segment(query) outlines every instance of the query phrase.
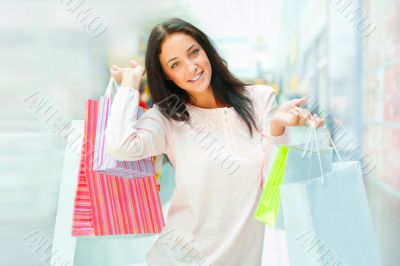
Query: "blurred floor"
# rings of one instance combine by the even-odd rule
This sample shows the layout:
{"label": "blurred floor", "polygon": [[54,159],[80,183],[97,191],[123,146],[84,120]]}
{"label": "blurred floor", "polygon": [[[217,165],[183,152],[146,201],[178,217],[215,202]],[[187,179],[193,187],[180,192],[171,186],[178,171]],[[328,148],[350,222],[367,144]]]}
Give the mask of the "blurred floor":
{"label": "blurred floor", "polygon": [[365,179],[367,192],[372,215],[376,230],[377,235],[380,243],[383,260],[385,266],[394,266],[399,265],[400,258],[400,254],[398,251],[398,247],[396,243],[400,242],[400,196],[389,192],[375,179],[368,178]]}
{"label": "blurred floor", "polygon": [[[396,246],[400,239],[400,135],[400,0],[374,1],[370,0],[346,1],[308,0],[303,1],[289,0],[276,1],[238,0],[233,5],[231,1],[192,0],[142,1],[118,0],[114,2],[103,0],[85,0],[83,6],[88,7],[107,23],[107,30],[98,37],[90,36],[85,26],[69,8],[66,3],[81,1],[61,1],[39,0],[34,2],[2,0],[0,6],[2,13],[0,17],[0,88],[2,93],[0,119],[0,265],[42,265],[39,259],[21,243],[21,238],[35,230],[41,230],[47,238],[52,239],[66,142],[54,130],[52,123],[46,122],[49,115],[58,112],[64,123],[84,117],[84,103],[87,98],[103,95],[108,78],[108,66],[113,63],[126,64],[131,57],[144,63],[145,43],[151,27],[161,20],[175,16],[187,19],[199,27],[212,38],[233,73],[242,80],[267,84],[274,87],[281,103],[297,96],[310,95],[328,113],[334,116],[336,122],[345,128],[366,154],[372,154],[376,170],[374,174],[365,179],[372,213],[386,266],[398,266],[400,259]],[[86,264],[85,252],[91,256],[107,249],[125,245],[124,241],[95,244],[83,241],[76,258]],[[22,101],[35,94],[46,103],[46,107],[36,113]],[[165,178],[171,178],[174,174],[166,171]],[[161,198],[166,199],[170,196],[162,193]]]}

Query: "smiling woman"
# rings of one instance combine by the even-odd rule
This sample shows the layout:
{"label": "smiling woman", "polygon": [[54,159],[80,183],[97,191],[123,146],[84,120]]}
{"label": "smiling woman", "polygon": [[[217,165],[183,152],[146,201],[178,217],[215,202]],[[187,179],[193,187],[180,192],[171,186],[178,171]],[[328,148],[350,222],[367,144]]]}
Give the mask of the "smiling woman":
{"label": "smiling woman", "polygon": [[[168,79],[174,83],[194,97],[197,106],[205,108],[214,108],[219,106],[214,102],[198,102],[204,99],[207,100],[212,100],[213,98],[211,85],[212,69],[206,53],[197,42],[197,41],[190,36],[182,33],[173,33],[163,43],[161,47],[160,60],[162,68]],[[178,54],[180,55],[168,60],[168,55],[172,54]],[[181,50],[184,54],[179,54]],[[187,49],[184,47],[190,47]]]}
{"label": "smiling woman", "polygon": [[[176,186],[168,213],[166,224],[161,235],[171,231],[191,247],[191,252],[206,265],[238,265],[257,266],[261,264],[263,245],[264,225],[253,218],[262,190],[261,186],[271,144],[288,143],[288,136],[285,127],[315,122],[321,124],[317,117],[310,117],[309,112],[299,107],[307,99],[297,99],[287,103],[277,110],[274,91],[269,86],[245,84],[232,75],[206,35],[188,22],[178,19],[172,19],[154,27],[149,37],[146,55],[146,68],[151,95],[154,105],[140,119],[136,119],[139,99],[138,85],[145,70],[132,61],[132,68],[111,67],[111,73],[122,85],[114,97],[106,132],[106,152],[116,160],[133,161],[165,153],[175,168]],[[194,262],[192,256],[185,254],[178,256],[164,245],[159,238],[148,254],[149,266],[187,265]]]}
{"label": "smiling woman", "polygon": [[[248,85],[239,80],[228,70],[225,60],[221,58],[210,40],[202,31],[185,21],[178,19],[172,19],[154,27],[150,35],[146,55],[146,69],[151,96],[155,102],[169,113],[171,107],[169,103],[164,104],[163,100],[173,94],[178,96],[181,102],[191,104],[205,109],[220,107],[234,107],[251,132],[255,122],[253,118],[254,114],[250,99],[244,94],[244,86]],[[170,115],[172,119],[188,121],[189,117],[187,112],[182,108]]]}

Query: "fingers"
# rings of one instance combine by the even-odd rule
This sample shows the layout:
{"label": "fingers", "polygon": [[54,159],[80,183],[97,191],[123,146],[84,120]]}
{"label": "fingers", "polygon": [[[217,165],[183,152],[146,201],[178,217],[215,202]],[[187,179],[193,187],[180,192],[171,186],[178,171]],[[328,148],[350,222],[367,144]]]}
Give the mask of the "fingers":
{"label": "fingers", "polygon": [[141,64],[140,66],[138,62],[134,60],[130,60],[130,64],[132,68],[136,68],[137,67],[141,69],[141,71],[142,69],[144,73],[145,71],[144,67],[141,66]]}
{"label": "fingers", "polygon": [[324,126],[325,125],[324,121],[325,120],[319,117],[316,117],[317,122],[316,123],[316,128],[319,128]]}
{"label": "fingers", "polygon": [[300,109],[302,108],[295,107],[297,108],[290,109],[289,112],[293,115],[299,117],[300,117]]}
{"label": "fingers", "polygon": [[129,76],[136,75],[141,77],[146,73],[145,69],[141,66],[139,64],[136,60],[130,60],[130,67],[121,67],[117,65],[112,65],[109,70],[111,75],[113,76],[115,80],[118,84],[121,83],[124,78],[124,77]]}
{"label": "fingers", "polygon": [[[137,61],[132,59],[131,61],[130,59],[130,68],[134,68],[138,67],[140,69],[144,71],[144,68],[142,66],[141,67]],[[119,71],[123,70],[123,68],[119,66],[115,65],[112,65],[111,69],[110,67],[110,71]]]}
{"label": "fingers", "polygon": [[321,118],[315,115],[313,116],[309,119],[308,123],[310,126],[314,126],[315,128],[319,128],[324,126],[324,119]]}
{"label": "fingers", "polygon": [[295,107],[294,109],[298,112],[299,116],[299,124],[302,125],[314,126],[317,128],[324,126],[324,119],[321,118],[315,115],[313,116],[311,112],[309,110],[302,108],[298,107],[307,103],[307,97],[303,97],[295,100],[294,105],[295,103]]}
{"label": "fingers", "polygon": [[136,68],[137,70],[137,71],[143,74],[145,73],[145,69],[141,66],[139,65],[138,64]]}
{"label": "fingers", "polygon": [[297,107],[295,107],[294,110],[298,113],[299,119],[299,125],[303,125],[314,126],[317,128],[323,127],[324,125],[324,119],[321,118],[316,115],[312,115],[312,113],[308,110],[303,108]]}
{"label": "fingers", "polygon": [[307,103],[307,98],[305,97],[302,98],[293,100],[296,102],[294,102],[295,106],[301,106]]}
{"label": "fingers", "polygon": [[134,68],[138,66],[139,65],[138,62],[132,59],[131,61],[130,59],[130,64],[132,68]]}
{"label": "fingers", "polygon": [[130,64],[132,68],[136,68],[139,71],[144,75],[146,72],[144,68],[143,66],[142,68],[141,64],[140,66],[138,62],[132,59],[131,61],[130,59]]}
{"label": "fingers", "polygon": [[110,72],[111,74],[116,73],[122,70],[119,66],[115,65],[112,65],[110,69]]}
{"label": "fingers", "polygon": [[112,65],[110,68],[110,73],[111,75],[118,84],[121,82],[122,74],[122,68],[120,68],[120,67],[116,65]]}
{"label": "fingers", "polygon": [[299,114],[299,124],[302,125],[310,125],[310,124],[312,121],[311,117],[313,116],[309,110],[297,107],[294,107],[298,110]]}

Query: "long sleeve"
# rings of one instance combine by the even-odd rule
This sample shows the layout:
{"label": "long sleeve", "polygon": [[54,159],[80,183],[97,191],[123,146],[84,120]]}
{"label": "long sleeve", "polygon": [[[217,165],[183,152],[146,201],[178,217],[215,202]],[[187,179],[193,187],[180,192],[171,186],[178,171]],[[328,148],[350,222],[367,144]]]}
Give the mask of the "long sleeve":
{"label": "long sleeve", "polygon": [[168,138],[169,125],[167,120],[161,113],[156,105],[144,113],[138,120],[137,115],[139,103],[139,91],[128,87],[120,87],[114,97],[109,116],[105,133],[105,150],[108,155],[115,160],[134,161],[164,153],[167,153],[169,137]]}
{"label": "long sleeve", "polygon": [[282,145],[289,144],[290,140],[290,136],[287,127],[283,134],[279,136],[272,136],[270,133],[271,119],[277,108],[276,97],[274,92],[272,88],[268,86],[260,85],[256,85],[255,91],[256,95],[256,101],[261,109],[262,136],[262,145],[265,152],[264,164],[262,170],[263,174],[262,175],[261,185],[263,186],[265,181],[268,177],[268,171],[272,153],[272,150],[275,145]]}
{"label": "long sleeve", "polygon": [[272,88],[268,86],[260,85],[256,85],[256,93],[258,93],[261,107],[262,123],[263,145],[264,149],[271,149],[267,146],[276,145],[282,145],[290,143],[290,138],[289,133],[287,127],[283,134],[279,136],[272,136],[270,133],[271,119],[277,108],[276,97],[274,92]]}

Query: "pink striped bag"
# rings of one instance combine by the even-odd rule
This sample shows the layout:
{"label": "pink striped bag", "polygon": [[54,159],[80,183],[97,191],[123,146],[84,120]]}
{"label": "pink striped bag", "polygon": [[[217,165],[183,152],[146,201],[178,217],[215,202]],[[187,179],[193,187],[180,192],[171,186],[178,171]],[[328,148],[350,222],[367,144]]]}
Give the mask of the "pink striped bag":
{"label": "pink striped bag", "polygon": [[96,133],[99,104],[97,100],[88,100],[83,141],[80,164],[78,185],[75,199],[73,215],[72,236],[105,236],[149,234],[154,234],[159,233],[164,226],[164,220],[159,193],[158,192],[156,181],[154,176],[150,176],[142,178],[129,179],[95,172],[93,170],[94,149]]}
{"label": "pink striped bag", "polygon": [[[104,150],[105,138],[105,131],[113,97],[113,87],[115,86],[115,82],[113,78],[111,78],[104,97],[100,97],[99,105],[98,124],[97,122],[95,149],[93,170],[97,172],[128,178],[155,176],[154,161],[155,158],[151,157],[136,161],[118,161],[114,160],[107,155]],[[144,112],[142,107],[138,107],[138,117],[139,119]]]}

